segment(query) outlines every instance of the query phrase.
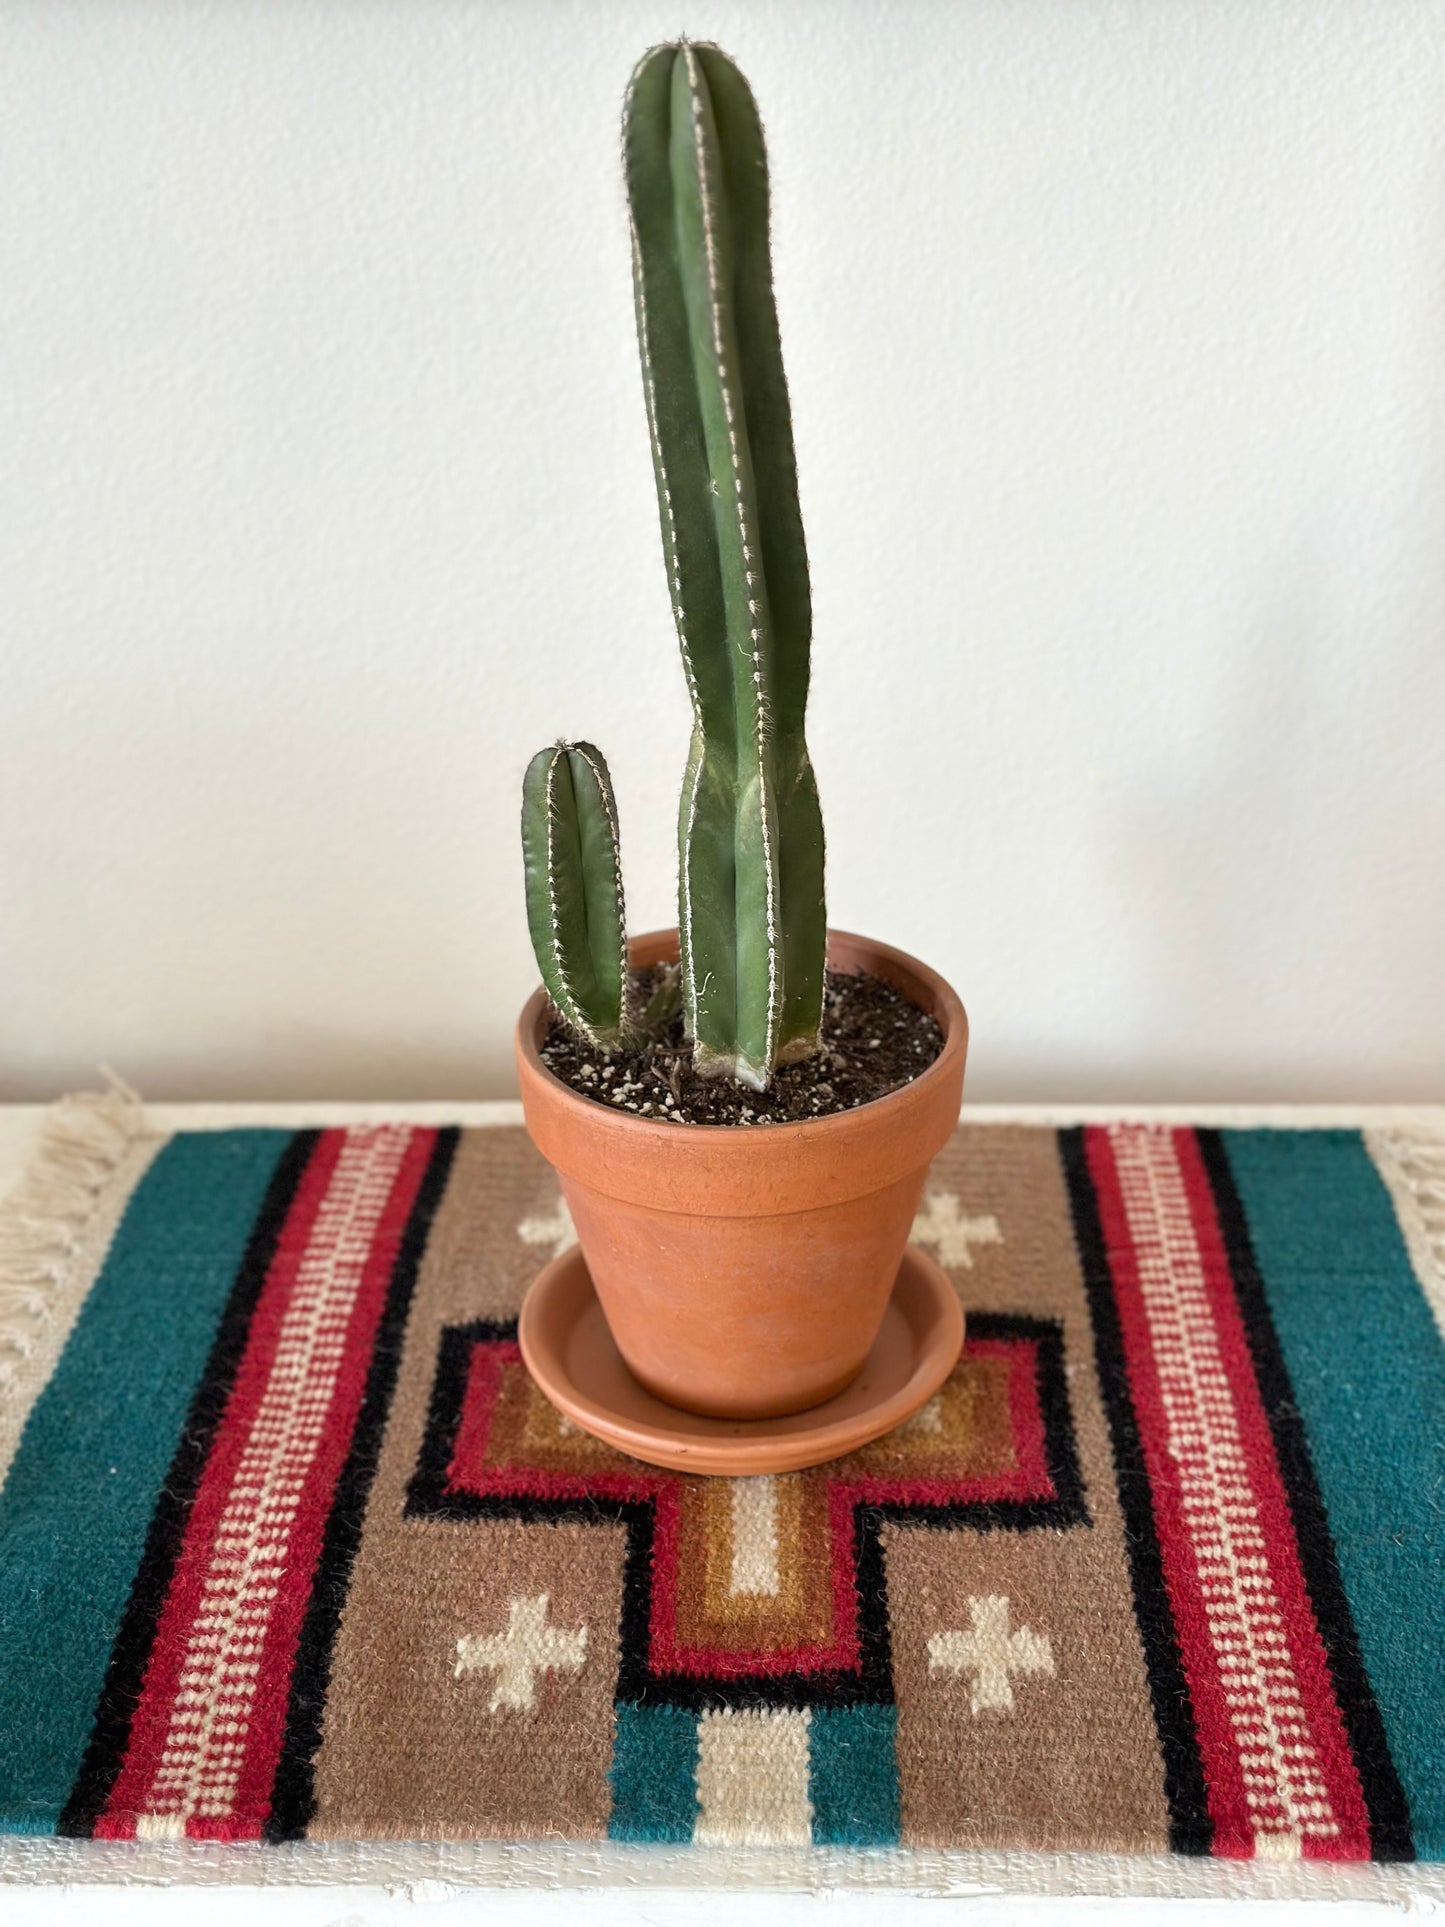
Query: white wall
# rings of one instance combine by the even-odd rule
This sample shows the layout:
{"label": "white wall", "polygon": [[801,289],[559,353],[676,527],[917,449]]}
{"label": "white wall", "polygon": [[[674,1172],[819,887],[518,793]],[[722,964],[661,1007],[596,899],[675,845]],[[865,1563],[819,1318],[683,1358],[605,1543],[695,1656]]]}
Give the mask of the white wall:
{"label": "white wall", "polygon": [[686,746],[685,694],[669,624],[633,334],[616,118],[633,57],[681,28],[729,47],[753,79],[772,138],[777,276],[816,594],[814,749],[829,824],[832,921],[894,939],[946,970],[971,1006],[975,1096],[1438,1098],[1445,1064],[1445,0],[1070,0],[487,3],[17,4],[0,5],[0,320],[6,393],[0,507],[0,1096],[47,1096],[110,1062],[151,1096],[506,1095],[511,1017],[532,979],[516,847],[518,784],[528,753],[561,731],[596,737],[617,774],[633,927],[671,921],[674,798]]}

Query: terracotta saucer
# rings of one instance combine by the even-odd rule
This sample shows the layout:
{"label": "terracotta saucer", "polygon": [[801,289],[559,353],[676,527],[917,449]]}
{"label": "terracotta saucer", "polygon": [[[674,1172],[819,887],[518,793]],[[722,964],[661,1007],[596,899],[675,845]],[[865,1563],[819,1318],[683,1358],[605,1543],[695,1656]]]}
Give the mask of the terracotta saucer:
{"label": "terracotta saucer", "polygon": [[579,1247],[574,1246],[547,1265],[530,1287],[520,1315],[520,1348],[532,1376],[551,1402],[582,1428],[644,1462],[686,1472],[736,1476],[784,1472],[826,1462],[872,1441],[910,1416],[933,1395],[957,1363],[963,1336],[963,1316],[954,1287],[938,1263],[916,1247],[908,1246],[879,1333],[858,1378],[838,1396],[801,1414],[756,1421],[711,1418],[682,1411],[646,1392],[628,1370],[612,1338]]}

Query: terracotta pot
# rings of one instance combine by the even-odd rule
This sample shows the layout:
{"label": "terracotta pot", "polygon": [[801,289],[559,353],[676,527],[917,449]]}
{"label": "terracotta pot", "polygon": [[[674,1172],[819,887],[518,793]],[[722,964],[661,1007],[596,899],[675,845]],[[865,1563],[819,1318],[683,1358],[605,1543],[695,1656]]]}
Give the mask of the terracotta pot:
{"label": "terracotta pot", "polygon": [[[806,1122],[736,1127],[674,1124],[612,1109],[577,1094],[545,1067],[539,1055],[550,1013],[540,987],[521,1011],[516,1046],[526,1125],[540,1151],[556,1169],[601,1306],[627,1366],[651,1393],[685,1410],[752,1420],[802,1411],[836,1395],[858,1374],[883,1318],[932,1158],[950,1136],[960,1111],[968,1022],[960,999],[940,977],[900,950],[848,933],[831,932],[828,963],[837,970],[866,970],[888,981],[936,1018],[945,1036],[942,1053],[914,1082],[859,1108]],[[639,937],[629,946],[635,967],[677,959],[674,930]]]}

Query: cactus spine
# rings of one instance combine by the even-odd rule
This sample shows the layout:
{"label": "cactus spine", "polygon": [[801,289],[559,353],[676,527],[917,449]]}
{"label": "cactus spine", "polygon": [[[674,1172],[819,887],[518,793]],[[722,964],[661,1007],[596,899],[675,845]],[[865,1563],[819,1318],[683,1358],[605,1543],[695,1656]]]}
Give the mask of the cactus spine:
{"label": "cactus spine", "polygon": [[561,743],[538,752],[526,770],[523,788],[522,833],[529,928],[548,993],[569,1024],[593,1043],[610,1047],[624,1041],[630,1028],[624,908],[616,809],[610,774],[600,751],[587,742]]}
{"label": "cactus spine", "polygon": [[809,676],[810,590],[769,256],[767,168],[761,125],[747,81],[712,47],[684,43],[654,48],[635,70],[624,115],[624,157],[632,224],[635,301],[666,565],[694,720],[680,806],[679,916],[685,1011],[698,1069],[766,1088],[775,1066],[810,1054],[818,1047],[826,935],[821,812],[803,730]]}

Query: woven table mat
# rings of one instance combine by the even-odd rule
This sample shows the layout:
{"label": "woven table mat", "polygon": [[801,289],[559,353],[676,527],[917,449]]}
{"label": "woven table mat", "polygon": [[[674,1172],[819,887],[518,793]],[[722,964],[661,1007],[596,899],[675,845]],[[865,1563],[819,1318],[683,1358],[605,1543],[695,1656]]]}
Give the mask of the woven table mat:
{"label": "woven table mat", "polygon": [[1445,1858],[1445,1143],[1405,1131],[964,1126],[936,1163],[914,1233],[951,1271],[968,1317],[964,1355],[942,1392],[902,1429],[842,1462],[773,1480],[697,1481],[643,1467],[577,1432],[533,1390],[515,1347],[515,1317],[529,1278],[572,1234],[552,1176],[516,1127],[149,1132],[140,1114],[110,1100],[67,1109],[0,1223],[0,1819],[9,1832],[159,1840],[628,1840],[754,1847],[819,1844],[1347,1859]]}

